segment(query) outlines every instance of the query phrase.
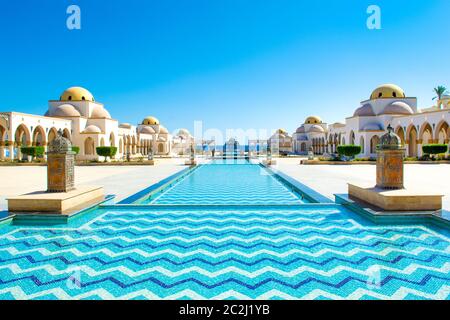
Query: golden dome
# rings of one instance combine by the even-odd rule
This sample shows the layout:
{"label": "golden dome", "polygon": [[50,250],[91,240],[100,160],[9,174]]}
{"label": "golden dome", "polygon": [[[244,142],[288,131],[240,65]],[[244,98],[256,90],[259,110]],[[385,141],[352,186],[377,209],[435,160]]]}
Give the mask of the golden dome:
{"label": "golden dome", "polygon": [[370,98],[371,100],[375,99],[392,98],[402,98],[406,97],[406,96],[402,88],[394,84],[384,84],[375,89],[372,93]]}
{"label": "golden dome", "polygon": [[322,123],[322,119],[320,117],[316,116],[311,116],[309,117],[305,120],[306,125],[307,124],[318,124]]}
{"label": "golden dome", "polygon": [[152,116],[149,116],[145,118],[142,123],[144,125],[159,125],[160,123],[158,119]]}
{"label": "golden dome", "polygon": [[81,87],[72,87],[67,89],[61,94],[60,99],[62,101],[90,101],[94,102],[95,100],[92,94],[87,90]]}

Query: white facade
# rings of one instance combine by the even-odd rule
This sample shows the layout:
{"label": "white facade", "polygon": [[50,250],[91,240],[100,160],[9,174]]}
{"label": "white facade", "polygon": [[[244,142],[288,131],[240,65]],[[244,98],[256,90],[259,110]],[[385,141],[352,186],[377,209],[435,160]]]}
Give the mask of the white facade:
{"label": "white facade", "polygon": [[[337,123],[330,125],[326,125],[317,117],[310,117],[294,134],[294,153],[304,154],[310,146],[315,154],[335,153],[339,144],[353,144],[362,146],[362,152],[359,157],[376,157],[376,147],[379,143],[380,138],[385,132],[389,124],[393,127],[406,147],[406,156],[411,157],[422,157],[422,145],[434,143],[449,144],[450,134],[449,126],[450,122],[450,97],[446,96],[439,101],[437,106],[421,110],[417,109],[417,98],[407,97],[401,88],[395,85],[382,85],[373,91],[369,100],[362,101],[359,108],[355,110],[353,116],[346,118],[345,124]],[[316,128],[313,133],[306,122],[311,118],[315,118],[319,123],[317,123],[323,130]]]}
{"label": "white facade", "polygon": [[73,87],[64,91],[59,100],[50,100],[48,106],[48,110],[44,116],[35,115],[13,112],[7,112],[1,113],[0,122],[0,159],[23,159],[20,150],[20,146],[47,146],[56,136],[58,130],[62,130],[64,136],[80,149],[77,159],[82,160],[99,160],[95,149],[100,146],[113,146],[119,148],[115,159],[122,159],[126,157],[128,152],[130,158],[144,157],[152,150],[154,155],[169,155],[171,151],[171,145],[172,137],[164,126],[160,125],[159,120],[153,117],[148,117],[137,127],[127,124],[119,124],[117,120],[113,119],[101,103],[96,102],[90,92],[83,88]]}

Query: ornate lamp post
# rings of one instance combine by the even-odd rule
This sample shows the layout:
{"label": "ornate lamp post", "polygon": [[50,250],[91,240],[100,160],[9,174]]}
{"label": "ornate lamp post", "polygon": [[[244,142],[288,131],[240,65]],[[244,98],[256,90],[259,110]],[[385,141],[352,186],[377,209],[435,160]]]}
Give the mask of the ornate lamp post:
{"label": "ornate lamp post", "polygon": [[61,128],[57,133],[57,137],[53,141],[49,143],[47,155],[48,155],[47,166],[47,178],[48,185],[47,192],[67,192],[75,189],[74,182],[74,172],[75,152],[73,152],[71,142],[63,136]]}
{"label": "ornate lamp post", "polygon": [[377,175],[377,187],[384,189],[404,189],[404,178],[403,174],[404,170],[404,165],[403,160],[405,152],[405,147],[402,145],[400,137],[394,133],[390,124],[387,128],[388,132],[381,137],[381,143],[377,147],[377,165],[376,169]]}

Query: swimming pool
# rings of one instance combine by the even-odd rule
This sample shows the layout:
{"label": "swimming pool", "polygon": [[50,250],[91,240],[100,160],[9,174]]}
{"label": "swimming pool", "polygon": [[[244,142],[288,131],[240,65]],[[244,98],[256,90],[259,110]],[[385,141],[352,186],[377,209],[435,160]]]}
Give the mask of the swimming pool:
{"label": "swimming pool", "polygon": [[251,205],[259,204],[263,205],[290,204],[294,205],[309,202],[301,195],[297,194],[265,168],[259,165],[251,163],[245,160],[217,160],[201,166],[167,189],[162,192],[145,196],[136,202],[140,204],[193,205]]}
{"label": "swimming pool", "polygon": [[[173,205],[169,199],[177,200],[176,193],[189,191],[185,184],[196,187],[204,182],[210,169],[226,173],[225,164],[216,164],[209,167],[198,168],[154,199],[154,204],[121,206],[107,205],[94,208],[71,219],[67,225],[43,226],[29,226],[7,225],[0,228],[0,299],[342,299],[448,299],[450,294],[450,243],[448,231],[424,224],[401,224],[377,225],[336,204],[291,203],[291,196],[297,195],[274,181],[269,182],[259,176],[259,171],[252,171],[254,181],[277,189],[281,198],[272,205],[262,204],[264,193],[256,193],[253,204],[213,205]],[[225,193],[236,202],[242,192],[248,200],[249,194],[244,187],[240,192]],[[237,172],[249,163],[232,164],[229,170]],[[198,186],[199,193],[207,190]]]}

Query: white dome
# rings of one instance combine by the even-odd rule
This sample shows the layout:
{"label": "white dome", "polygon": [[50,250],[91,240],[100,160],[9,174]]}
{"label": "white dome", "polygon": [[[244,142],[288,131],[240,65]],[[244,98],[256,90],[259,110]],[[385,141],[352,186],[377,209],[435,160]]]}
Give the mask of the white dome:
{"label": "white dome", "polygon": [[303,124],[302,127],[301,125],[298,129],[297,127],[296,133],[305,133],[305,129]]}
{"label": "white dome", "polygon": [[100,128],[94,125],[90,125],[86,127],[82,133],[96,134],[100,134],[101,132]]}
{"label": "white dome", "polygon": [[375,113],[371,104],[367,103],[362,106],[355,111],[353,116],[355,117],[360,116],[375,116]]}
{"label": "white dome", "polygon": [[121,128],[127,128],[127,129],[131,128],[131,124],[129,123],[123,123],[118,126]]}
{"label": "white dome", "polygon": [[381,114],[398,114],[409,115],[414,113],[414,112],[410,106],[404,102],[400,101],[397,101],[392,103],[386,107],[385,108]]}
{"label": "white dome", "polygon": [[362,130],[368,131],[369,130],[382,130],[382,125],[378,123],[372,122],[371,123],[367,123],[369,124],[364,125]]}
{"label": "white dome", "polygon": [[161,126],[160,127],[159,133],[164,134],[168,134],[168,131],[165,127]]}
{"label": "white dome", "polygon": [[158,137],[158,141],[161,142],[166,142],[167,141],[164,137],[160,136],[162,137]]}
{"label": "white dome", "polygon": [[100,118],[105,119],[103,118],[110,119],[112,118],[107,110],[100,106],[95,106],[91,114],[91,118]]}
{"label": "white dome", "polygon": [[140,132],[140,133],[145,134],[154,134],[156,133],[154,129],[148,126],[144,126],[146,127],[141,127]]}
{"label": "white dome", "polygon": [[184,129],[180,129],[178,132],[178,135],[181,136],[190,136],[190,132],[186,129],[182,128]]}
{"label": "white dome", "polygon": [[48,111],[47,115],[53,117],[80,117],[81,115],[80,113],[73,105],[69,104],[62,104]]}
{"label": "white dome", "polygon": [[308,132],[316,132],[321,133],[325,131],[321,126],[317,125],[312,125],[308,130]]}

